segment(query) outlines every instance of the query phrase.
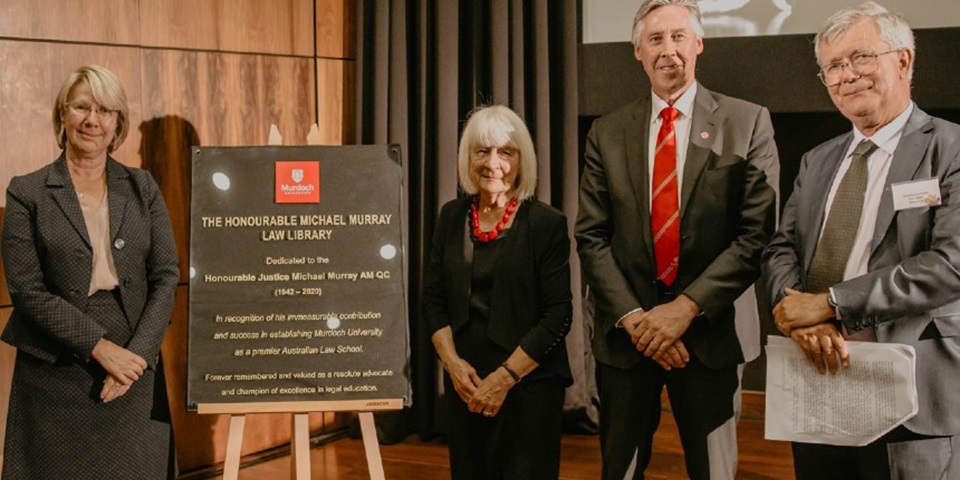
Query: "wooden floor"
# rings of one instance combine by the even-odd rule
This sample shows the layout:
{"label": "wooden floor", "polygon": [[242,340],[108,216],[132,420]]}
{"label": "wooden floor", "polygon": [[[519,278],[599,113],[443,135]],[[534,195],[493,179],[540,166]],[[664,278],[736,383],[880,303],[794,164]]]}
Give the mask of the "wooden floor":
{"label": "wooden floor", "polygon": [[[789,443],[763,440],[763,422],[759,416],[750,414],[746,409],[739,426],[739,465],[738,480],[793,479],[793,464]],[[446,445],[439,442],[421,442],[415,435],[398,444],[381,446],[385,476],[388,480],[449,480],[448,458]],[[361,440],[340,439],[311,450],[312,463],[311,480],[355,480],[370,479]],[[562,443],[561,480],[600,479],[601,468],[598,437],[594,435],[564,435]],[[655,441],[655,449],[646,479],[686,479],[680,443],[672,416],[665,411]],[[241,469],[240,480],[266,479],[290,479],[289,456],[283,456]]]}

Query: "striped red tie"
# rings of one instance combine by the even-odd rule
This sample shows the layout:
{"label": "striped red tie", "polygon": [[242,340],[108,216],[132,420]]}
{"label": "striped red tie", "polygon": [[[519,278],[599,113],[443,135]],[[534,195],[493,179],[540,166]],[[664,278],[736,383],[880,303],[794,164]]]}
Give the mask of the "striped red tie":
{"label": "striped red tie", "polygon": [[680,232],[679,207],[676,165],[676,137],[674,121],[679,111],[669,105],[661,111],[662,123],[657,138],[654,161],[651,220],[654,237],[654,248],[658,279],[668,286],[673,284],[676,277],[678,265]]}

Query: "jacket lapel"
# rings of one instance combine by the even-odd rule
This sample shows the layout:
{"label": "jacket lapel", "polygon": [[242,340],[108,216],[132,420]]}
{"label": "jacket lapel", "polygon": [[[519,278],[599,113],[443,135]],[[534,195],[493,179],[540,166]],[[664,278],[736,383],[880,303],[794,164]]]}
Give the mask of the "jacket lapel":
{"label": "jacket lapel", "polygon": [[681,196],[680,205],[680,218],[682,223],[685,211],[689,207],[695,186],[705,167],[716,138],[716,127],[714,119],[714,115],[718,107],[717,103],[706,88],[698,85],[697,91],[694,103],[694,109],[685,162],[683,172],[683,182],[680,192]]}
{"label": "jacket lapel", "polygon": [[626,150],[627,169],[634,192],[638,210],[642,212],[649,212],[649,189],[645,187],[648,185],[648,154],[646,148],[649,136],[650,107],[649,98],[637,103],[632,115],[632,122],[624,127],[623,133]]}
{"label": "jacket lapel", "polygon": [[635,196],[638,216],[645,250],[650,258],[654,258],[653,239],[650,227],[649,170],[649,163],[653,160],[648,158],[649,152],[648,147],[651,116],[650,96],[646,96],[636,103],[630,123],[624,126],[623,135],[626,148],[626,167]]}
{"label": "jacket lapel", "polygon": [[92,248],[77,193],[70,178],[66,163],[65,154],[62,155],[55,161],[47,176],[47,187],[55,201],[88,248]]}
{"label": "jacket lapel", "polygon": [[110,221],[110,240],[111,244],[116,240],[122,223],[127,203],[131,194],[128,179],[128,172],[116,161],[108,156],[107,165],[108,201]]}
{"label": "jacket lapel", "polygon": [[904,128],[903,134],[892,159],[880,205],[875,229],[871,245],[871,255],[880,244],[890,225],[895,214],[893,206],[892,185],[896,183],[913,179],[922,160],[928,145],[932,138],[933,125],[928,115],[915,106],[913,112]]}
{"label": "jacket lapel", "polygon": [[454,223],[462,224],[461,228],[452,230],[449,240],[449,248],[458,250],[462,253],[452,256],[452,271],[462,272],[453,276],[454,285],[450,291],[455,292],[458,297],[450,303],[456,305],[459,310],[451,315],[449,321],[454,332],[458,331],[461,327],[467,323],[469,316],[469,300],[471,292],[472,274],[473,246],[469,222],[466,220],[470,202],[469,198],[465,198],[457,216],[463,221]]}

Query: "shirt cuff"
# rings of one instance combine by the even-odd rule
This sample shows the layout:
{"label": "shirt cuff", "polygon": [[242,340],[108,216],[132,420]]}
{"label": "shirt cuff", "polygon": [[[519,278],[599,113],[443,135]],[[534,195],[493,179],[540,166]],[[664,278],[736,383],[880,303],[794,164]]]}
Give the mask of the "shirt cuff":
{"label": "shirt cuff", "polygon": [[827,302],[833,310],[835,319],[842,321],[840,310],[836,301],[836,297],[834,291],[831,286],[829,289]]}
{"label": "shirt cuff", "polygon": [[616,328],[623,328],[622,322],[626,317],[638,312],[643,312],[643,308],[641,307],[637,307],[620,317],[616,322],[614,326]]}

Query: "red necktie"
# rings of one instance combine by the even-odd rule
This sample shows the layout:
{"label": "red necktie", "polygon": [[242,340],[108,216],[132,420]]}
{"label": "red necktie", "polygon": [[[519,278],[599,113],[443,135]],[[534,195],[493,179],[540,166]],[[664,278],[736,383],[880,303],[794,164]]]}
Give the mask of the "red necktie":
{"label": "red necktie", "polygon": [[669,105],[661,111],[662,123],[658,134],[654,158],[654,169],[652,183],[652,198],[651,221],[654,238],[654,248],[658,279],[668,286],[674,282],[677,273],[679,250],[680,228],[678,190],[676,166],[676,138],[674,120],[679,112]]}

